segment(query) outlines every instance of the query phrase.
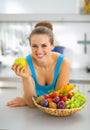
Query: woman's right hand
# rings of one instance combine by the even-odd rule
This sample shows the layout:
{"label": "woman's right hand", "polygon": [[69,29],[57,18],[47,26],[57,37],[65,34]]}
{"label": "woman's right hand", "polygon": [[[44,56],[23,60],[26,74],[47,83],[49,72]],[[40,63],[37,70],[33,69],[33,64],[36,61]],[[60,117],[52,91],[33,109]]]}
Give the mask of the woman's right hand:
{"label": "woman's right hand", "polygon": [[28,78],[30,75],[31,77],[31,75],[28,65],[24,66],[26,67],[21,68],[21,64],[15,63],[14,63],[11,68],[16,74],[16,75],[20,76],[24,78]]}

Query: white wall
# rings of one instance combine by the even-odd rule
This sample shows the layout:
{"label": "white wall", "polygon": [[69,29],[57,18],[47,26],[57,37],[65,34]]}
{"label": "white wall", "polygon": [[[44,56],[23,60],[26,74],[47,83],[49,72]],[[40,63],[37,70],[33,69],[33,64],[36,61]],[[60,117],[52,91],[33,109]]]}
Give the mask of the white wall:
{"label": "white wall", "polygon": [[[89,62],[90,62],[90,57],[89,59],[90,55],[90,23],[77,23],[73,22],[75,23],[59,23],[53,26],[55,26],[55,31],[54,29],[56,39],[57,39],[58,42],[59,40],[59,45],[65,46],[66,50],[65,48],[65,54],[70,60],[71,64],[71,68],[85,68],[87,67]],[[87,39],[89,42],[89,44],[87,44],[87,53],[84,52],[84,44],[78,44],[78,41],[82,41],[84,40],[84,36],[85,32],[87,35]],[[90,65],[89,66],[90,68]]]}
{"label": "white wall", "polygon": [[69,14],[76,13],[77,11],[76,7],[77,5],[76,0],[0,0],[0,13],[11,13],[9,14],[16,13],[64,13],[68,14],[69,12]]}

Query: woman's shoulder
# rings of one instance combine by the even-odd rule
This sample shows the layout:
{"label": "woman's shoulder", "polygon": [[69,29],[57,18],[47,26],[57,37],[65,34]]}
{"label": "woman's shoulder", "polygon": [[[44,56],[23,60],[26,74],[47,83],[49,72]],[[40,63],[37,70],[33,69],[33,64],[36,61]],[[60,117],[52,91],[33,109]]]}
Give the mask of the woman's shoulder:
{"label": "woman's shoulder", "polygon": [[55,52],[54,53],[53,51],[52,56],[54,60],[55,58],[56,62],[58,58],[62,58],[63,60],[63,62],[61,63],[66,64],[70,64],[70,62],[68,58],[62,54]]}
{"label": "woman's shoulder", "polygon": [[52,52],[52,57],[56,59],[58,59],[59,57],[63,57],[65,56],[57,52]]}
{"label": "woman's shoulder", "polygon": [[65,56],[62,62],[62,66],[66,68],[68,67],[69,69],[70,65],[70,62],[68,58],[66,57]]}

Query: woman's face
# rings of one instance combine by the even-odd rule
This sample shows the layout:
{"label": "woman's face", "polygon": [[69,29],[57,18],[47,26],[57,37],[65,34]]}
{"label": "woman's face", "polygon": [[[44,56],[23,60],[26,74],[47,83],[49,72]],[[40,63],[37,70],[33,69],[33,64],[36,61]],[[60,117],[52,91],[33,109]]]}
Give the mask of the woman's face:
{"label": "woman's face", "polygon": [[50,55],[52,48],[53,50],[53,45],[51,45],[50,41],[50,37],[46,34],[35,34],[31,36],[31,45],[32,55],[36,60],[40,62],[43,61],[47,60],[47,59]]}

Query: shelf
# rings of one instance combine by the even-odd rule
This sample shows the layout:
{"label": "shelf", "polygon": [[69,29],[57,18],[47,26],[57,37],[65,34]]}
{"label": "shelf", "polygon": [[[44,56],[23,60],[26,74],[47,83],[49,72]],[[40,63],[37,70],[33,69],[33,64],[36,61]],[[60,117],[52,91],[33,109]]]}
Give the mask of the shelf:
{"label": "shelf", "polygon": [[46,20],[54,22],[84,22],[87,23],[85,22],[89,23],[90,21],[90,15],[82,14],[0,14],[0,22],[38,22],[36,21]]}

